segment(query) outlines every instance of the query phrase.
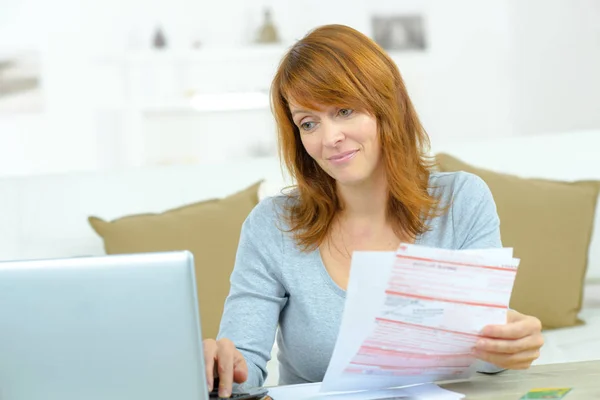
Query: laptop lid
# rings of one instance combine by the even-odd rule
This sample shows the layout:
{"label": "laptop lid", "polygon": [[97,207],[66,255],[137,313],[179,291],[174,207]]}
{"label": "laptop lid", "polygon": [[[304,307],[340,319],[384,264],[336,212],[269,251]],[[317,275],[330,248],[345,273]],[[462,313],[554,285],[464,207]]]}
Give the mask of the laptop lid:
{"label": "laptop lid", "polygon": [[0,263],[0,400],[23,400],[162,399],[208,399],[205,376],[201,332],[192,255],[188,252],[159,253],[12,262]]}

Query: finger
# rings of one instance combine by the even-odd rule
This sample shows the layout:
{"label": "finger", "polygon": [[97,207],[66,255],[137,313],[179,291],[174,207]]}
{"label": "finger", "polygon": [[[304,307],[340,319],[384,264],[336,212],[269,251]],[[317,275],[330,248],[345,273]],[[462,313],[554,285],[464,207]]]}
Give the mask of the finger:
{"label": "finger", "polygon": [[248,370],[247,364],[244,357],[240,352],[236,350],[234,358],[234,367],[233,378],[234,382],[238,383],[242,383],[247,380]]}
{"label": "finger", "polygon": [[529,365],[540,356],[539,350],[530,350],[524,352],[513,354],[494,353],[486,352],[476,351],[476,357],[481,360],[485,361],[502,368],[512,369],[516,366],[521,366],[525,364]]}
{"label": "finger", "polygon": [[479,350],[494,353],[512,354],[541,348],[544,343],[542,334],[532,335],[519,339],[502,339],[484,338],[479,340],[476,345],[476,349]]}
{"label": "finger", "polygon": [[219,387],[218,392],[220,397],[229,397],[232,391],[233,379],[234,351],[235,349],[232,342],[227,339],[221,339],[218,344],[217,357],[217,369],[219,377]]}
{"label": "finger", "polygon": [[541,332],[543,328],[541,321],[536,317],[519,313],[513,310],[509,310],[507,317],[507,324],[518,322],[524,322],[529,328],[531,332]]}
{"label": "finger", "polygon": [[484,336],[489,338],[506,339],[519,339],[529,335],[533,331],[530,325],[526,319],[524,319],[501,325],[489,325],[484,328],[481,333],[483,337]]}
{"label": "finger", "polygon": [[531,367],[531,363],[527,363],[529,362],[525,363],[516,364],[510,367],[509,369],[514,370],[525,370],[530,368]]}
{"label": "finger", "polygon": [[214,368],[214,364],[217,352],[217,346],[215,341],[211,339],[206,339],[203,343],[203,348],[206,376],[208,388],[209,391],[212,391],[212,387],[214,382],[214,373],[213,375]]}
{"label": "finger", "polygon": [[523,314],[511,309],[510,308],[507,312],[507,323],[510,323],[519,321],[525,319],[527,316],[524,314]]}

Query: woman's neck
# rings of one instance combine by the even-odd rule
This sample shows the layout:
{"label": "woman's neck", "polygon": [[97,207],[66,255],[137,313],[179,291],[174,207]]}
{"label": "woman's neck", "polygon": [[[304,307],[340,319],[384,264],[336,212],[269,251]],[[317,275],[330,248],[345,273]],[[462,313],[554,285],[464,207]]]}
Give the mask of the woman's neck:
{"label": "woman's neck", "polygon": [[343,206],[343,210],[341,214],[344,220],[355,221],[360,223],[362,221],[369,222],[376,225],[385,224],[387,219],[387,211],[388,191],[386,182],[382,173],[364,182],[354,185],[338,185],[338,193],[342,201]]}

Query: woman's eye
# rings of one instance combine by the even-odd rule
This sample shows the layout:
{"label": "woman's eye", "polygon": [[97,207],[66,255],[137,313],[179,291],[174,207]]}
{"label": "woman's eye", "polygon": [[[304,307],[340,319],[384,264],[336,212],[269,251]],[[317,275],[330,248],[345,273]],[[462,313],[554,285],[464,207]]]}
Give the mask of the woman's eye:
{"label": "woman's eye", "polygon": [[353,110],[349,109],[340,109],[339,112],[340,115],[343,116],[348,116],[352,114],[353,112]]}
{"label": "woman's eye", "polygon": [[303,130],[307,131],[312,129],[313,128],[315,123],[313,122],[303,122],[305,123],[301,123],[300,126]]}

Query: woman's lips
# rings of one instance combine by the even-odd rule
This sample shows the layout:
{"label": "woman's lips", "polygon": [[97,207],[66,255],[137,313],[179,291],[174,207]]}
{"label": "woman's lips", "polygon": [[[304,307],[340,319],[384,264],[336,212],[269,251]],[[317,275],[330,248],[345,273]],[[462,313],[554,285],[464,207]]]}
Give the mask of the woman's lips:
{"label": "woman's lips", "polygon": [[338,163],[342,163],[349,160],[354,157],[354,155],[359,151],[357,150],[351,150],[353,151],[342,152],[344,153],[337,154],[328,158],[330,162],[338,164]]}

